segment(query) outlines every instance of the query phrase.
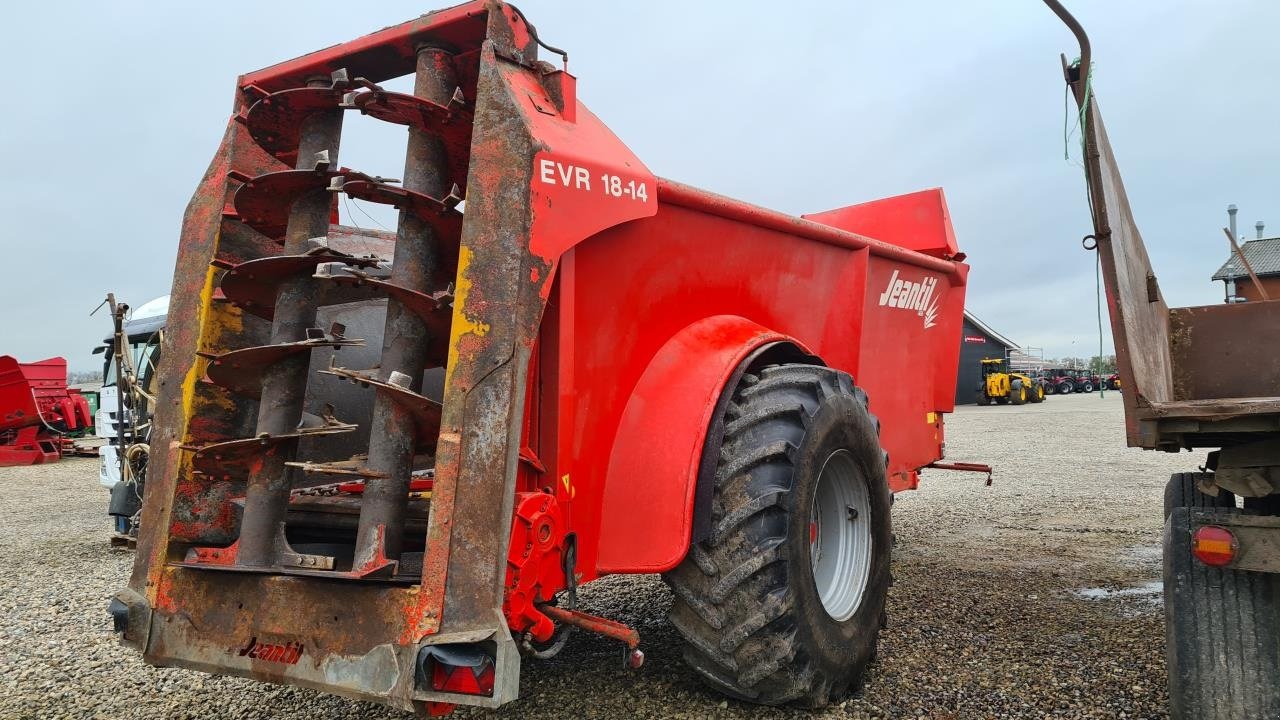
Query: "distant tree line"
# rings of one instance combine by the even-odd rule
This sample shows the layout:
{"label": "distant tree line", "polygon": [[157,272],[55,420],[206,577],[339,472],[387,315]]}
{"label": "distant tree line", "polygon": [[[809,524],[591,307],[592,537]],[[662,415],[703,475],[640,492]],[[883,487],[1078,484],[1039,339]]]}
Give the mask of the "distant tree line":
{"label": "distant tree line", "polygon": [[67,381],[71,385],[94,382],[103,382],[102,371],[94,370],[96,371],[69,371]]}

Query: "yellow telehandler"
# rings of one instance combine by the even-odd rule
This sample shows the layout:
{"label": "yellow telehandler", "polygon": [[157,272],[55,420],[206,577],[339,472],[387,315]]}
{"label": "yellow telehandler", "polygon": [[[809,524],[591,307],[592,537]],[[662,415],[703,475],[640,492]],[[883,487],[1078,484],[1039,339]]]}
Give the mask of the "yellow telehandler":
{"label": "yellow telehandler", "polygon": [[1022,405],[1028,402],[1039,403],[1045,399],[1044,387],[1040,382],[1024,374],[1010,372],[1006,358],[981,360],[981,372],[982,380],[977,389],[977,405],[990,405],[993,401],[998,404]]}

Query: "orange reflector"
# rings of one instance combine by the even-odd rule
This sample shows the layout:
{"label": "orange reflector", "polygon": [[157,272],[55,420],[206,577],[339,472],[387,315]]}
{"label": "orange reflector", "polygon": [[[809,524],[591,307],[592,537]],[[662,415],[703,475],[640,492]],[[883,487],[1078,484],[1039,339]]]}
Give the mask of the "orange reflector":
{"label": "orange reflector", "polygon": [[1202,563],[1212,566],[1225,566],[1232,562],[1238,549],[1238,544],[1233,534],[1225,528],[1210,525],[1201,527],[1194,532],[1192,543],[1192,552]]}

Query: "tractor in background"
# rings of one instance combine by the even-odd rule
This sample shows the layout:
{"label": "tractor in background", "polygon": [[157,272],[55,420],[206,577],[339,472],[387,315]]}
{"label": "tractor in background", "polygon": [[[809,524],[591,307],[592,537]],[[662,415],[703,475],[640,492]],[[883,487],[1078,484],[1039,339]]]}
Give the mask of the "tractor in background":
{"label": "tractor in background", "polygon": [[1042,376],[1047,383],[1052,393],[1062,395],[1070,394],[1076,392],[1076,376],[1069,370],[1058,368],[1047,368],[1042,371]]}
{"label": "tractor in background", "polygon": [[1022,405],[1028,402],[1035,403],[1043,402],[1046,394],[1044,385],[1040,381],[1025,374],[1010,372],[1007,359],[981,359],[981,373],[982,379],[977,389],[977,405],[1004,404]]}
{"label": "tractor in background", "polygon": [[1071,368],[1053,368],[1044,370],[1055,394],[1089,393],[1100,387],[1100,378],[1091,374],[1086,370]]}
{"label": "tractor in background", "polygon": [[1104,389],[1104,379],[1100,376],[1088,370],[1077,370],[1077,392],[1091,393],[1091,391]]}

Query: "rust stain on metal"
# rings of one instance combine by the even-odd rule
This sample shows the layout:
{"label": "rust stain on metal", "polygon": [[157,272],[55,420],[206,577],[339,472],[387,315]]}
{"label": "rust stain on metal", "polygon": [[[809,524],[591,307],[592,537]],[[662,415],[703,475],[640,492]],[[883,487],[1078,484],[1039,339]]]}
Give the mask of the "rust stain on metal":
{"label": "rust stain on metal", "polygon": [[[1063,56],[1064,71],[1080,112],[1085,148],[1085,167],[1098,252],[1101,262],[1123,393],[1128,443],[1132,446],[1173,450],[1196,447],[1219,447],[1247,433],[1271,431],[1275,428],[1280,376],[1273,361],[1258,349],[1273,347],[1280,339],[1280,301],[1251,302],[1216,306],[1169,309],[1160,293],[1145,247],[1130,208],[1121,177],[1090,82],[1090,45],[1085,31],[1057,0],[1044,0],[1075,34],[1081,48],[1080,61],[1069,65]],[[1226,232],[1234,247],[1236,239]]]}

